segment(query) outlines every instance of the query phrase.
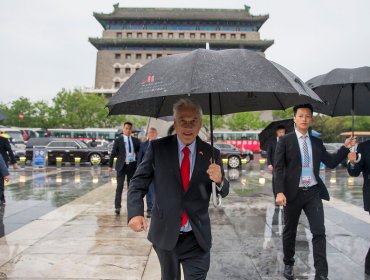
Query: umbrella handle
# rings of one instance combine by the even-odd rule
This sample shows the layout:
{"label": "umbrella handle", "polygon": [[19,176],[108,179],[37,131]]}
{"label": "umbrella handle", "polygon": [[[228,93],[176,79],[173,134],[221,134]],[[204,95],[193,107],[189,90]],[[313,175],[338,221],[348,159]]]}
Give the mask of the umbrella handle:
{"label": "umbrella handle", "polygon": [[212,192],[213,204],[215,208],[220,207],[222,203],[222,196],[219,194],[217,194],[216,189],[216,183],[214,182],[212,182]]}
{"label": "umbrella handle", "polygon": [[[357,159],[353,162],[356,163],[360,162],[361,158],[361,153],[357,153]],[[351,149],[352,152],[357,152],[357,150],[355,146],[354,145]]]}

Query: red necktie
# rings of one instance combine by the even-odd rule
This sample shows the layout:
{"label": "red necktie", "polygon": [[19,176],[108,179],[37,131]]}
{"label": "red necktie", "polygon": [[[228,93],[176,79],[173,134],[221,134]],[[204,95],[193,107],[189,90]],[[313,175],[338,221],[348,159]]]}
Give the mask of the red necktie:
{"label": "red necktie", "polygon": [[[181,170],[181,175],[184,191],[184,193],[187,189],[190,179],[190,164],[189,153],[190,151],[188,147],[186,146],[185,146],[182,151],[183,151],[184,155],[181,165],[180,172]],[[181,228],[183,226],[187,223],[188,219],[187,215],[186,215],[185,211],[183,211],[181,224]]]}

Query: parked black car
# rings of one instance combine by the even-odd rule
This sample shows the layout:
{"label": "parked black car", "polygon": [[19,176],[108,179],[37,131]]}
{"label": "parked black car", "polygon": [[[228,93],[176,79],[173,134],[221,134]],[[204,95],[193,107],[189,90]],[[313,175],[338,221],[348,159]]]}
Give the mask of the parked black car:
{"label": "parked black car", "polygon": [[81,163],[86,162],[92,163],[95,161],[99,164],[106,164],[109,160],[108,150],[106,146],[101,148],[97,147],[90,147],[84,142],[80,140],[61,138],[50,138],[32,138],[27,142],[26,147],[26,161],[32,161],[33,157],[33,146],[42,146],[46,147],[48,154],[48,163],[51,164],[55,163],[57,157],[62,157],[64,162],[74,162],[74,157],[79,157]]}
{"label": "parked black car", "polygon": [[24,157],[26,153],[25,154],[25,149],[20,148],[15,146],[14,144],[10,143],[11,147],[12,150],[16,160],[19,161],[20,159],[20,157]]}
{"label": "parked black car", "polygon": [[214,142],[214,147],[220,150],[222,160],[223,159],[227,159],[228,161],[228,167],[233,168],[238,168],[241,164],[241,160],[246,158],[247,162],[253,160],[254,155],[252,151],[248,150],[242,152],[236,147],[228,143],[216,142]]}

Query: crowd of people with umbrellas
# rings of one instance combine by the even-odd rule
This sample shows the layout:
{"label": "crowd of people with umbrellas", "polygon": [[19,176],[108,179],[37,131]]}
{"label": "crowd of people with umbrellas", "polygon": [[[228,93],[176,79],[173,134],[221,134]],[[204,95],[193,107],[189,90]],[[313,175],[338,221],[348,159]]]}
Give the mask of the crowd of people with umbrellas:
{"label": "crowd of people with umbrellas", "polygon": [[[163,279],[180,279],[179,268],[181,262],[186,279],[205,279],[209,268],[209,253],[211,241],[208,205],[211,194],[209,187],[211,183],[215,206],[220,205],[220,199],[228,194],[229,186],[220,163],[218,151],[205,145],[197,136],[201,113],[210,115],[210,140],[213,147],[213,129],[212,116],[240,112],[266,110],[284,110],[294,105],[294,120],[287,120],[285,126],[288,133],[282,137],[278,137],[272,165],[276,204],[284,206],[283,261],[285,265],[283,274],[286,279],[294,279],[294,269],[295,237],[300,214],[303,209],[310,222],[310,228],[313,235],[313,251],[316,274],[314,279],[328,279],[328,265],[326,259],[326,245],[323,208],[321,199],[329,200],[329,193],[318,175],[320,161],[332,168],[348,156],[348,173],[356,177],[362,172],[364,176],[364,209],[370,212],[370,142],[361,143],[355,152],[356,137],[352,135],[334,155],[327,153],[321,140],[308,134],[314,112],[335,116],[352,115],[354,128],[354,115],[369,115],[370,87],[370,67],[351,69],[336,69],[326,74],[315,77],[305,83],[287,69],[255,52],[243,49],[234,49],[217,51],[198,49],[189,53],[166,56],[148,63],[127,80],[107,104],[110,114],[133,114],[157,118],[173,115],[176,135],[153,141],[149,145],[148,150],[131,181],[128,193],[128,221],[131,228],[136,231],[146,230],[147,225],[144,218],[142,198],[146,193],[151,180],[155,181],[155,201],[148,235],[158,255]],[[370,249],[365,264],[365,273],[370,275]],[[184,176],[183,164],[190,165],[190,175]],[[183,146],[191,148],[190,155],[182,151]],[[190,156],[190,163],[183,163]],[[208,164],[204,164],[204,158],[208,159]],[[175,149],[169,147],[175,142]],[[166,173],[160,173],[162,169],[166,169]]]}

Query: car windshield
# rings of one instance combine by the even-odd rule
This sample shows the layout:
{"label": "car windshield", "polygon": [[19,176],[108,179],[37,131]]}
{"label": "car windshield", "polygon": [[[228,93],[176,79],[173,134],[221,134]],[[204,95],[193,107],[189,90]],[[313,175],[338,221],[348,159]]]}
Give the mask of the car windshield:
{"label": "car windshield", "polygon": [[89,148],[89,146],[84,142],[80,140],[76,140],[77,143],[83,148]]}
{"label": "car windshield", "polygon": [[21,133],[17,131],[5,131],[5,133],[9,135],[13,142],[17,143],[21,143],[24,142],[23,138]]}

